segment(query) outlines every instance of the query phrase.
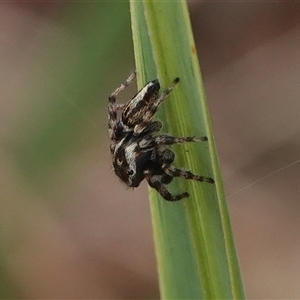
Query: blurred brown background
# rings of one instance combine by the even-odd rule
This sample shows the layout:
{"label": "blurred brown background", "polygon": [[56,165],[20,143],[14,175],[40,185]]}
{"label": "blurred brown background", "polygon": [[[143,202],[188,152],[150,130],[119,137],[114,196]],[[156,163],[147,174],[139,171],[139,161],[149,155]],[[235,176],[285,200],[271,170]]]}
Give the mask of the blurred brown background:
{"label": "blurred brown background", "polygon": [[[106,112],[107,96],[134,68],[128,3],[124,2],[21,2],[0,3],[0,98],[0,198],[0,298],[62,298],[150,299],[159,298],[146,185],[134,190],[127,190],[115,177],[111,169],[106,130]],[[190,11],[220,157],[240,262],[247,295],[251,299],[300,298],[300,207],[299,162],[252,185],[256,181],[300,159],[299,151],[300,105],[300,3],[286,2],[190,2]],[[126,100],[136,90],[134,85],[121,98]]]}

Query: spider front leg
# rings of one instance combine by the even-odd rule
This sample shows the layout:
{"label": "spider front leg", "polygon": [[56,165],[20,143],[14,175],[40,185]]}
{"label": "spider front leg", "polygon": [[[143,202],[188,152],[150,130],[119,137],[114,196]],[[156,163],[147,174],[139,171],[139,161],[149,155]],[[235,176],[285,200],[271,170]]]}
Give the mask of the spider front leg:
{"label": "spider front leg", "polygon": [[184,198],[189,197],[189,194],[186,192],[179,194],[171,194],[166,188],[163,184],[163,180],[165,175],[156,175],[150,176],[152,175],[146,175],[146,177],[145,177],[148,183],[152,188],[156,189],[163,198],[168,201],[178,201]]}

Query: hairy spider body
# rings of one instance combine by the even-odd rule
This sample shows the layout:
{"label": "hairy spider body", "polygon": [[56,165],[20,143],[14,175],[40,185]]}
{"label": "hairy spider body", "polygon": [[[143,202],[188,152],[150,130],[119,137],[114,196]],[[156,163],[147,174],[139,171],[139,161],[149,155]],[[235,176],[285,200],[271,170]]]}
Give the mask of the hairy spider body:
{"label": "hairy spider body", "polygon": [[[110,149],[112,157],[113,165],[116,175],[125,183],[130,187],[137,187],[145,178],[150,186],[158,191],[165,200],[172,201],[176,201],[189,196],[187,192],[179,194],[171,194],[164,185],[170,183],[174,177],[177,177],[210,183],[214,183],[213,179],[208,177],[196,175],[188,171],[176,168],[172,164],[175,158],[174,153],[165,146],[169,145],[190,142],[208,141],[206,137],[180,137],[178,138],[167,135],[154,135],[161,130],[162,124],[158,121],[153,121],[152,119],[158,108],[179,81],[179,78],[175,78],[172,84],[166,90],[159,94],[160,85],[158,80],[156,79],[146,84],[134,97],[124,104],[116,104],[116,96],[129,85],[135,77],[135,73],[132,73],[123,84],[112,93],[109,98],[108,115],[108,130],[111,141]],[[118,119],[117,110],[122,111]]]}

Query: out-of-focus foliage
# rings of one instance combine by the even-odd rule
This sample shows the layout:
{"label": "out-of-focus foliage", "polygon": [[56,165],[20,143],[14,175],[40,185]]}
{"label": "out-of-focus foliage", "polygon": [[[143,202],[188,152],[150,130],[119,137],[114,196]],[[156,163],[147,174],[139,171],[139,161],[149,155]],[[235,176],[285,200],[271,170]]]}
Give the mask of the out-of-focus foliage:
{"label": "out-of-focus foliage", "polygon": [[71,154],[77,151],[75,145],[85,147],[89,132],[95,133],[95,130],[102,130],[99,125],[105,124],[92,118],[91,113],[93,109],[100,107],[99,116],[105,116],[106,101],[109,90],[107,86],[113,75],[111,71],[115,67],[117,72],[120,65],[126,64],[128,60],[124,62],[124,58],[130,57],[132,48],[130,34],[128,7],[126,2],[115,4],[107,2],[92,3],[69,3],[57,12],[53,11],[54,21],[42,23],[33,41],[36,48],[34,57],[30,57],[30,69],[28,85],[23,87],[23,101],[31,102],[31,108],[20,122],[16,123],[17,139],[14,155],[18,163],[22,166],[24,173],[28,180],[39,184],[54,172],[58,172],[60,164]]}
{"label": "out-of-focus foliage", "polygon": [[[1,35],[2,76],[1,125],[1,157],[3,178],[1,192],[0,236],[1,250],[0,298],[28,298],[48,295],[39,294],[39,289],[35,289],[23,280],[30,268],[30,261],[25,273],[12,253],[19,252],[22,263],[28,250],[27,242],[30,238],[25,233],[30,226],[25,219],[43,218],[43,215],[36,216],[33,211],[38,203],[33,199],[39,195],[50,202],[62,200],[62,194],[57,198],[57,184],[62,186],[68,183],[70,175],[74,173],[74,166],[70,161],[96,141],[101,147],[101,141],[106,138],[106,107],[108,94],[133,67],[133,58],[129,16],[129,6],[127,2],[113,2],[102,1],[94,2],[43,3],[1,3],[2,25],[0,29]],[[11,264],[18,270],[19,281],[15,281],[16,277]],[[33,208],[31,212],[26,211],[25,206]]]}

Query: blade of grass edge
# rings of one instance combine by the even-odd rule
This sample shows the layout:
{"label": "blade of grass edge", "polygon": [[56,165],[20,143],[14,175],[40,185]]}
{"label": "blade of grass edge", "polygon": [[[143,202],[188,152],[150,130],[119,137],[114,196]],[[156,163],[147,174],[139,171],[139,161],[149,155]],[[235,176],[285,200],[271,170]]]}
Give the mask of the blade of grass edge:
{"label": "blade of grass edge", "polygon": [[190,168],[200,174],[213,174],[216,181],[215,189],[204,184],[192,183],[185,181],[176,186],[172,185],[170,189],[173,192],[180,190],[188,190],[191,195],[188,199],[174,203],[169,203],[161,199],[156,192],[150,191],[152,220],[158,267],[160,287],[162,298],[203,298],[207,299],[220,298],[229,298],[240,299],[244,298],[243,289],[235,251],[218,162],[211,126],[205,99],[205,95],[185,1],[177,2],[131,1],[132,28],[139,87],[156,77],[160,79],[163,87],[167,86],[175,76],[179,75],[182,79],[180,86],[173,91],[171,98],[162,105],[162,111],[159,115],[160,119],[165,121],[164,131],[177,135],[186,136],[193,134],[202,135],[207,135],[209,139],[208,145],[190,145],[183,147],[189,151],[176,151],[177,163]]}

